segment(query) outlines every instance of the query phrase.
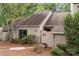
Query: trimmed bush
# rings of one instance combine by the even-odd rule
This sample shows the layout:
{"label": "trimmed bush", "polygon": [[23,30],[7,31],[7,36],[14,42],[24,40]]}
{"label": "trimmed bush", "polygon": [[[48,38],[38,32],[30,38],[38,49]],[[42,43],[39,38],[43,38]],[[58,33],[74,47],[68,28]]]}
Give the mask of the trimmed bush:
{"label": "trimmed bush", "polygon": [[21,39],[14,39],[10,42],[16,43],[17,45],[17,43],[26,44],[31,44],[35,42],[35,35],[28,35],[26,36]]}
{"label": "trimmed bush", "polygon": [[70,14],[65,17],[65,23],[64,21],[65,25],[65,29],[64,27],[65,31],[65,35],[66,41],[67,44],[66,44],[69,50],[70,48],[70,51],[75,52],[73,53],[79,54],[79,12],[73,15],[70,15]]}
{"label": "trimmed bush", "polygon": [[21,39],[21,43],[24,44],[31,44],[35,42],[35,35],[27,35],[27,36]]}
{"label": "trimmed bush", "polygon": [[58,56],[60,56],[64,55],[64,51],[58,48],[56,48],[52,49],[52,53],[51,51],[52,55]]}

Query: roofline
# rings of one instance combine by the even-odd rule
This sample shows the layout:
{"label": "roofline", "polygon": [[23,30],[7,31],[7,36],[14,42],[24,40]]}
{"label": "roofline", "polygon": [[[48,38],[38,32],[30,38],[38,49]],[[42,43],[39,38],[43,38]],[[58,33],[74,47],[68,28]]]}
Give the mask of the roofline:
{"label": "roofline", "polygon": [[64,32],[52,32],[52,34],[57,35],[64,35]]}
{"label": "roofline", "polygon": [[44,25],[47,26],[55,26],[53,25]]}
{"label": "roofline", "polygon": [[70,13],[72,12],[67,12],[61,11],[63,12],[52,12],[55,13]]}
{"label": "roofline", "polygon": [[39,27],[39,25],[23,25],[21,26],[30,27]]}
{"label": "roofline", "polygon": [[43,27],[49,27],[54,28],[54,25],[46,25]]}
{"label": "roofline", "polygon": [[17,28],[28,27],[39,27],[39,25],[22,25],[19,27]]}

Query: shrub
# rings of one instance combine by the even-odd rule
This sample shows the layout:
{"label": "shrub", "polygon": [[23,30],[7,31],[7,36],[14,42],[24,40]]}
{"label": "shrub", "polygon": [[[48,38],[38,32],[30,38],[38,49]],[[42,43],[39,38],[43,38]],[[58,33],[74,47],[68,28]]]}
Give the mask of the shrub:
{"label": "shrub", "polygon": [[23,44],[27,43],[27,38],[26,40],[27,37],[26,36],[22,38],[20,43]]}
{"label": "shrub", "polygon": [[15,40],[14,38],[11,42],[15,43],[16,44],[21,42],[21,40],[17,38]]}
{"label": "shrub", "polygon": [[70,49],[68,49],[66,45],[62,44],[57,44],[57,47],[60,49],[64,51],[64,55],[66,55],[70,56],[74,55],[74,52],[70,51]]}
{"label": "shrub", "polygon": [[27,35],[27,36],[21,39],[21,43],[24,44],[31,44],[35,42],[34,38],[35,40],[35,35]]}
{"label": "shrub", "polygon": [[26,35],[28,36],[21,38],[23,39],[20,39],[16,38],[18,39],[14,39],[10,42],[17,43],[27,44],[31,44],[35,42],[34,38],[35,40],[35,35]]}
{"label": "shrub", "polygon": [[51,51],[52,55],[58,56],[62,56],[64,53],[64,51],[58,48],[56,48],[52,49],[52,53]]}
{"label": "shrub", "polygon": [[63,29],[65,29],[65,33],[66,41],[68,49],[69,49],[74,52],[74,53],[79,54],[79,12],[73,15],[70,15],[70,14],[65,17],[65,22],[64,22],[65,24],[65,28]]}
{"label": "shrub", "polygon": [[62,44],[57,44],[57,47],[62,50],[66,52],[66,47],[67,49],[66,45]]}

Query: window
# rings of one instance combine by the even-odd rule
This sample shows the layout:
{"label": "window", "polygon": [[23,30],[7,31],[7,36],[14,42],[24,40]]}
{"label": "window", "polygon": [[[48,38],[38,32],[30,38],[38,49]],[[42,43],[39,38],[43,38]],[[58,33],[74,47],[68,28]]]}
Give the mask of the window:
{"label": "window", "polygon": [[23,38],[23,37],[27,36],[27,30],[19,30],[19,38]]}

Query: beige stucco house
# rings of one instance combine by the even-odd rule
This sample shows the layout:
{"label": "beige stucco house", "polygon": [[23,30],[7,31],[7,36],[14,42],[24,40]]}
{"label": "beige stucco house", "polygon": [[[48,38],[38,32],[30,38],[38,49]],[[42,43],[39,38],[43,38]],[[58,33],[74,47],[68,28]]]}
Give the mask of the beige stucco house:
{"label": "beige stucco house", "polygon": [[[64,29],[64,17],[68,14],[70,13],[68,12],[55,12],[48,11],[44,12],[41,12],[35,13],[31,16],[26,18],[16,20],[16,21],[9,25],[11,26],[8,27],[9,37],[12,39],[21,38],[28,35],[32,34],[36,36],[35,40],[38,42],[42,43],[46,43],[48,46],[49,47],[56,47],[56,44],[63,43],[65,44]],[[77,12],[79,8],[78,9],[79,5],[79,4],[78,4],[74,3],[76,4],[71,4],[71,14],[76,13]]]}
{"label": "beige stucco house", "polygon": [[27,18],[16,20],[18,21],[13,22],[13,24],[11,24],[11,26],[7,29],[9,29],[10,37],[14,38],[12,39],[21,38],[28,35],[32,34],[36,36],[35,40],[38,42],[42,43],[46,43],[48,46],[49,47],[56,47],[56,44],[61,43],[65,43],[64,34],[64,17],[68,14],[70,13],[68,12],[54,12],[54,13],[50,11],[45,11],[47,12],[41,12],[35,13],[31,16]]}

